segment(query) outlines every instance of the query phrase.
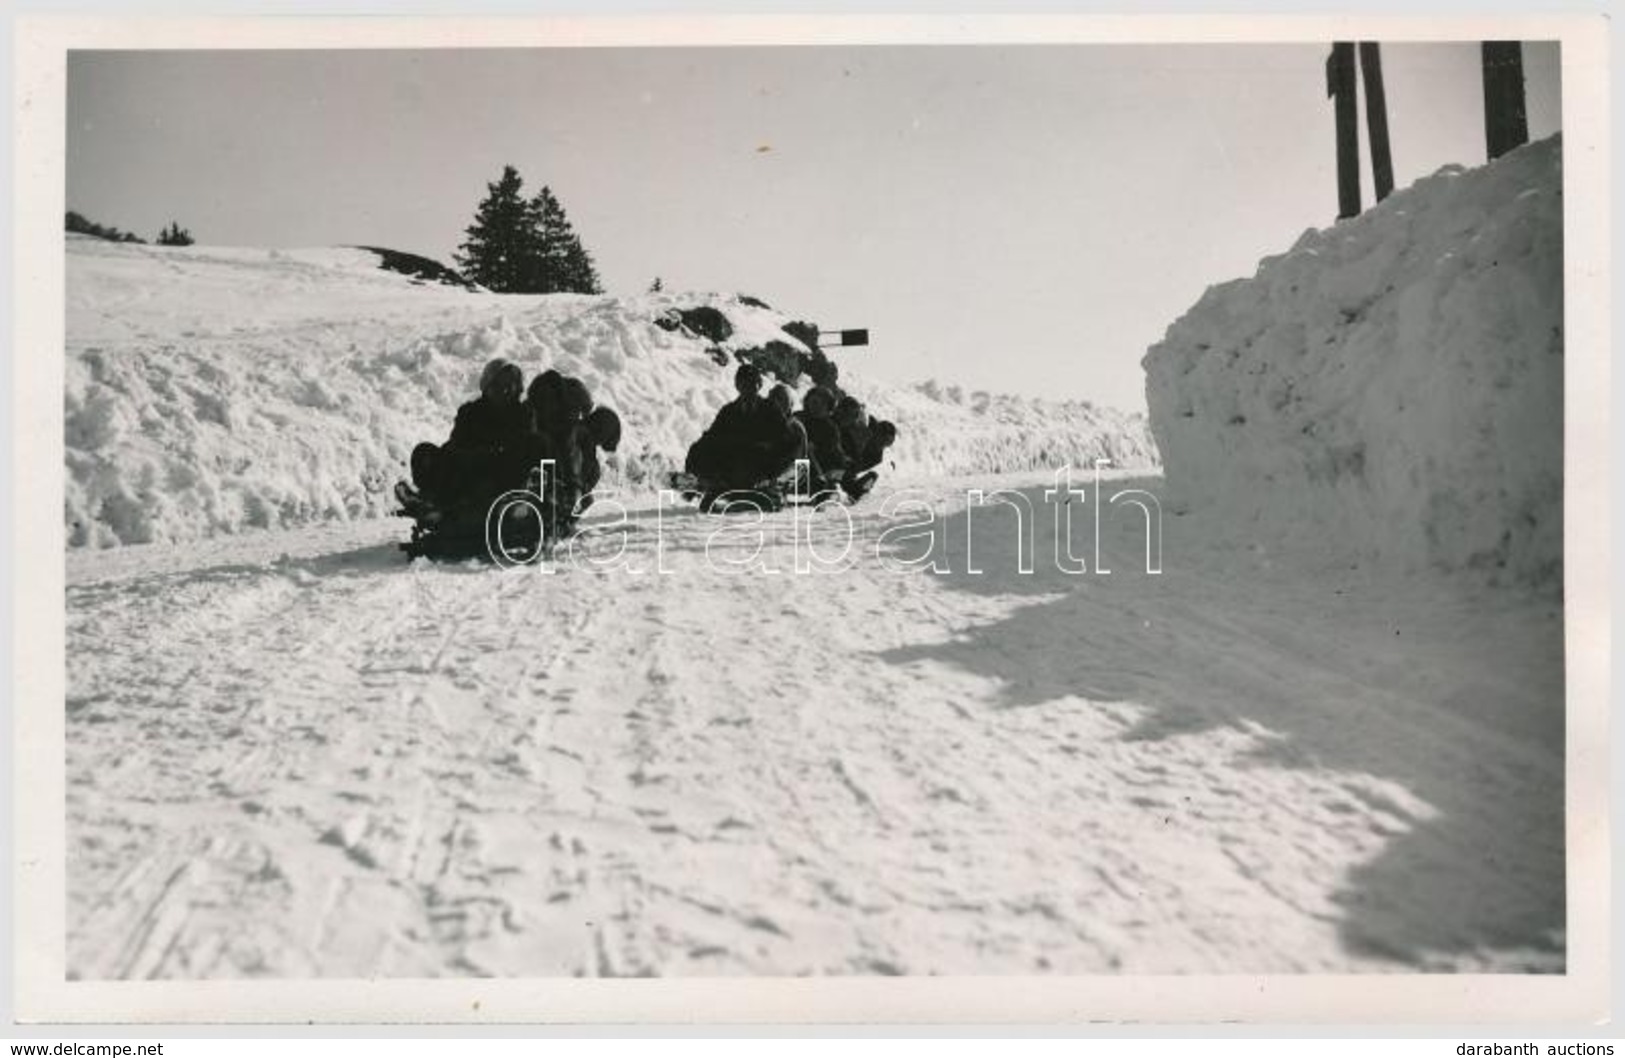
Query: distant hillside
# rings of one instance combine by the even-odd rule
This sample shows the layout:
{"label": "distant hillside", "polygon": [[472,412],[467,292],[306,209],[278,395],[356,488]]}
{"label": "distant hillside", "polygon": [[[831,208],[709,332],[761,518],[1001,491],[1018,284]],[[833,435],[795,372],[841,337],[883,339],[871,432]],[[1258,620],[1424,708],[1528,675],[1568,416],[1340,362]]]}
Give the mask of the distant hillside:
{"label": "distant hillside", "polygon": [[70,234],[89,236],[115,242],[132,243],[146,243],[144,240],[131,233],[121,231],[116,228],[95,223],[77,212],[68,211],[65,216],[65,231]]}

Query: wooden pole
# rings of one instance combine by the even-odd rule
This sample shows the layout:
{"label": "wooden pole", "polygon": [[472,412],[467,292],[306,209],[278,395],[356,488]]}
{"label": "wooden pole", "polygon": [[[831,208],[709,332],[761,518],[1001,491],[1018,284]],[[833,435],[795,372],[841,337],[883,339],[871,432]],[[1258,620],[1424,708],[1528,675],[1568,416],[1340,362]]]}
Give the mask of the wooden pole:
{"label": "wooden pole", "polygon": [[1334,43],[1326,65],[1327,93],[1334,101],[1336,129],[1339,205],[1338,219],[1357,216],[1361,209],[1357,115],[1358,107],[1354,47],[1353,43]]}
{"label": "wooden pole", "polygon": [[1482,43],[1482,58],[1487,156],[1492,160],[1528,141],[1521,42],[1487,41]]}
{"label": "wooden pole", "polygon": [[1372,160],[1376,201],[1381,201],[1391,193],[1394,181],[1379,44],[1363,41],[1359,46],[1359,59],[1365,93],[1368,136]]}

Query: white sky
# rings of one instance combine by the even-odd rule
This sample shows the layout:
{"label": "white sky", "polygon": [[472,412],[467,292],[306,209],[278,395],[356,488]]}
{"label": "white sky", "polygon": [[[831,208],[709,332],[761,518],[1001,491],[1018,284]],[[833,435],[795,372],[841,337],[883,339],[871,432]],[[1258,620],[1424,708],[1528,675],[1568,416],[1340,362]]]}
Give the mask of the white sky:
{"label": "white sky", "polygon": [[[745,292],[825,327],[871,327],[873,347],[840,353],[848,370],[904,381],[933,377],[969,388],[1086,398],[1128,409],[1144,408],[1140,356],[1208,285],[1241,275],[1336,214],[1334,131],[1322,73],[1327,45],[1097,46],[72,53],[68,67],[67,208],[150,239],[173,218],[204,244],[269,246],[378,245],[450,259],[487,184],[513,163],[532,190],[546,182],[560,198],[611,293],[641,293],[658,274],[668,288]],[[1447,163],[1479,164],[1484,157],[1479,49],[1475,43],[1383,46],[1396,182],[1401,187]],[[1559,130],[1557,45],[1525,45],[1531,137]],[[1372,196],[1368,154],[1362,178],[1367,204]]]}

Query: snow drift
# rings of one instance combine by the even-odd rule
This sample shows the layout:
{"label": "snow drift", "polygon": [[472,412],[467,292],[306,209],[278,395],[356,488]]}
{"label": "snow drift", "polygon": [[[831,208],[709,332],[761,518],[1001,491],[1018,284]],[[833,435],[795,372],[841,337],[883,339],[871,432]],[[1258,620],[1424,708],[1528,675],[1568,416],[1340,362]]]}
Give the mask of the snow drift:
{"label": "snow drift", "polygon": [[[531,375],[549,366],[580,377],[624,418],[626,435],[609,481],[646,486],[674,467],[731,392],[734,355],[775,342],[807,348],[783,328],[792,318],[742,297],[665,293],[632,298],[504,295],[458,289],[382,269],[377,251],[353,249],[295,251],[126,245],[69,236],[67,257],[66,520],[70,547],[191,539],[256,527],[279,527],[388,513],[388,486],[401,475],[414,443],[445,438],[458,403],[473,397],[479,369],[493,356],[511,357]],[[1121,467],[1153,467],[1157,458],[1145,419],[1089,405],[972,393],[936,386],[888,387],[863,378],[861,360],[848,360],[841,384],[901,429],[892,463],[903,473],[950,474],[1036,469],[1108,458]],[[727,317],[731,333],[721,342],[672,324],[672,310],[708,305]]]}
{"label": "snow drift", "polygon": [[1560,581],[1562,550],[1563,331],[1561,141],[1553,136],[1475,170],[1447,167],[1349,221],[1303,235],[1288,253],[1263,260],[1255,276],[1212,287],[1146,355],[1148,407],[1174,508],[1211,514],[1219,525],[1259,544],[1311,542],[1327,554],[1382,561],[1401,569],[1481,570],[1498,579],[1550,584]]}

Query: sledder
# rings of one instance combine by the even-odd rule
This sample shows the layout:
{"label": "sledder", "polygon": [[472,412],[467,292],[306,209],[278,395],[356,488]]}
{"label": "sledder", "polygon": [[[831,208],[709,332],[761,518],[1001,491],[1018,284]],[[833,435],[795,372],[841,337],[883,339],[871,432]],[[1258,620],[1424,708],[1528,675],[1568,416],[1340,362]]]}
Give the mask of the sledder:
{"label": "sledder", "polygon": [[702,511],[723,510],[736,506],[775,511],[784,505],[786,494],[795,491],[794,473],[797,459],[805,457],[804,437],[794,429],[778,404],[761,396],[763,378],[760,369],[749,363],[738,366],[734,380],[738,396],[720,409],[714,422],[688,450],[684,475],[674,475],[673,484],[690,497],[699,499]]}
{"label": "sledder", "polygon": [[[582,453],[596,438],[581,428],[576,408],[583,402],[592,407],[582,383],[548,371],[531,385],[531,399],[522,402],[524,375],[515,364],[499,359],[487,364],[481,376],[481,396],[459,408],[451,436],[444,445],[421,444],[411,453],[412,483],[399,482],[394,490],[403,514],[414,519],[411,539],[401,547],[411,556],[496,558],[492,548],[501,547],[509,560],[528,560],[574,530],[576,507],[582,496],[583,455],[596,459],[596,452]],[[548,398],[567,393],[564,403]]]}
{"label": "sledder", "polygon": [[[480,397],[459,407],[451,434],[444,444],[420,443],[410,455],[412,482],[398,482],[394,490],[403,514],[415,520],[410,540],[400,546],[411,556],[468,557],[486,554],[486,518],[497,495],[524,484],[531,431],[529,414],[520,401],[525,386],[520,367],[500,357],[487,363],[480,376]],[[538,543],[536,532],[519,530],[517,517],[510,536],[514,542]]]}
{"label": "sledder", "polygon": [[872,419],[859,401],[852,396],[843,396],[835,402],[833,416],[846,462],[846,473],[840,485],[851,501],[855,502],[863,497],[873,486],[878,477],[877,468],[884,458],[885,452],[896,441],[897,433],[895,425],[889,421]]}
{"label": "sledder", "polygon": [[551,480],[546,485],[534,474],[528,488],[542,496],[548,539],[556,540],[575,534],[578,518],[593,504],[593,493],[603,474],[598,449],[613,453],[618,449],[622,430],[619,416],[608,406],[596,406],[587,387],[579,380],[548,369],[532,382],[526,402],[531,414],[532,446],[530,454],[533,466],[549,461]]}

